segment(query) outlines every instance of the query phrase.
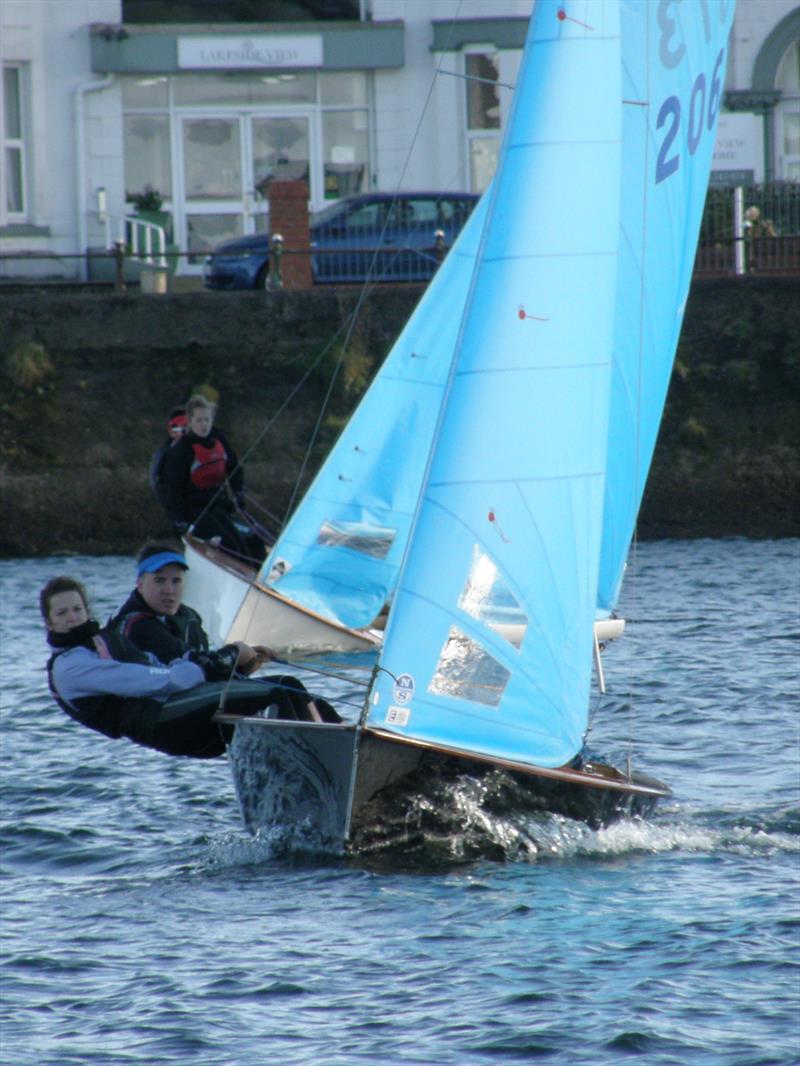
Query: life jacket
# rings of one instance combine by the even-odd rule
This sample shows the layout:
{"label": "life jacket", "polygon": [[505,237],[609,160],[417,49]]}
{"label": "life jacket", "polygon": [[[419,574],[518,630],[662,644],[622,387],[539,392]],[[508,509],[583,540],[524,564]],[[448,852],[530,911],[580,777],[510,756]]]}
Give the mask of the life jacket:
{"label": "life jacket", "polygon": [[191,442],[193,458],[190,470],[190,480],[193,487],[200,490],[207,491],[217,488],[225,482],[227,454],[223,445],[219,439],[215,439],[209,448],[198,439]]}
{"label": "life jacket", "polygon": [[[96,695],[76,698],[70,701],[63,699],[54,683],[54,664],[59,656],[81,645],[103,658],[115,658],[121,649],[125,654],[125,661],[152,664],[148,656],[119,641],[119,636],[108,629],[99,632],[96,622],[90,622],[80,633],[76,632],[57,642],[48,637],[52,646],[57,647],[47,664],[48,683],[54,699],[67,715],[81,724],[112,739],[124,736],[137,743],[171,755],[213,759],[223,754],[231,735],[230,727],[221,727],[214,719],[220,698],[220,684],[200,685],[165,702],[147,697],[121,697],[117,695]],[[269,695],[260,684],[256,687],[244,713],[253,713],[262,707]]]}
{"label": "life jacket", "polygon": [[[62,698],[55,685],[53,677],[53,666],[57,658],[72,648],[64,647],[55,651],[50,657],[47,664],[48,685],[55,701],[66,714],[81,724],[98,732],[112,739],[116,739],[123,735],[122,713],[130,714],[133,704],[145,706],[151,705],[153,701],[129,699],[124,701],[117,696],[108,694],[81,697],[69,702]],[[102,658],[119,658],[111,652],[115,643],[106,631],[101,631],[81,643],[95,652]],[[128,661],[150,662],[146,657],[139,653],[139,659],[128,659]]]}
{"label": "life jacket", "polygon": [[112,657],[120,661],[132,662],[149,661],[130,637],[134,624],[141,619],[159,620],[171,637],[181,642],[184,651],[208,652],[208,637],[203,629],[201,617],[196,611],[184,605],[180,606],[175,614],[162,619],[147,607],[139,594],[134,592],[118,613],[107,624],[103,632],[108,641]]}

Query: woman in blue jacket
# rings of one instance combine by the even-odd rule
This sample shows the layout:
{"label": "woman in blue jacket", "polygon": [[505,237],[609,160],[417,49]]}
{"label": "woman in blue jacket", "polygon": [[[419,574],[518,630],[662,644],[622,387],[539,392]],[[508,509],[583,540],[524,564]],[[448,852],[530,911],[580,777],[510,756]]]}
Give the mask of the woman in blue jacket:
{"label": "woman in blue jacket", "polygon": [[110,738],[122,736],[169,754],[205,758],[218,756],[225,751],[225,739],[214,719],[215,706],[206,701],[176,717],[165,711],[170,697],[195,688],[206,680],[202,666],[187,659],[164,665],[144,653],[135,661],[120,661],[114,656],[113,641],[90,616],[86,592],[83,586],[72,578],[62,576],[50,580],[40,592],[40,607],[47,631],[47,639],[53,651],[47,667],[51,691],[58,704],[70,717]]}

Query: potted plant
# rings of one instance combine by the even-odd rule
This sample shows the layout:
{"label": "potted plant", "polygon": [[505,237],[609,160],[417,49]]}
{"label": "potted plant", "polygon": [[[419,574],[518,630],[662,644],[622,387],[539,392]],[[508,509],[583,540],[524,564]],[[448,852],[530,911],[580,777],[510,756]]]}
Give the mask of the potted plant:
{"label": "potted plant", "polygon": [[129,195],[128,199],[135,207],[137,216],[144,221],[153,223],[163,228],[166,233],[167,241],[172,240],[171,223],[171,212],[162,210],[163,198],[159,191],[147,184],[141,192]]}
{"label": "potted plant", "polygon": [[133,194],[130,198],[137,210],[137,213],[160,211],[163,203],[163,198],[158,190],[154,189],[151,185],[145,185],[144,190],[140,193]]}

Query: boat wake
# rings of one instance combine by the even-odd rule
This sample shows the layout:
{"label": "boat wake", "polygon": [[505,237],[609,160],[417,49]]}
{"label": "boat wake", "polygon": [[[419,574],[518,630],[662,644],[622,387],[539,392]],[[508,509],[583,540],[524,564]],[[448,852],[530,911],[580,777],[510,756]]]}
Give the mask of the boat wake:
{"label": "boat wake", "polygon": [[[353,830],[346,858],[357,866],[379,871],[435,871],[482,862],[514,862],[580,859],[602,861],[629,856],[666,853],[731,854],[765,857],[778,853],[800,854],[800,809],[788,808],[750,814],[716,810],[689,810],[676,803],[662,806],[652,818],[625,817],[600,828],[538,808],[536,799],[502,769],[476,776],[466,773],[433,773],[428,769],[423,780],[415,779],[412,787],[387,789],[372,799]],[[232,834],[213,842],[209,860],[214,867],[250,866],[273,862],[328,862],[342,858],[342,851],[332,851],[330,837],[319,833],[311,819],[291,819],[250,835]]]}
{"label": "boat wake", "polygon": [[403,804],[396,804],[391,797],[376,797],[371,806],[370,819],[357,826],[348,852],[360,864],[376,867],[432,869],[481,861],[537,861],[580,857],[599,860],[637,854],[675,852],[768,854],[776,852],[800,852],[800,828],[797,811],[780,811],[768,817],[741,817],[731,822],[719,812],[687,812],[675,804],[661,808],[651,819],[624,817],[599,829],[559,814],[535,809],[530,795],[508,775],[499,770],[477,778],[464,774],[454,779],[429,780],[421,790],[405,795]]}

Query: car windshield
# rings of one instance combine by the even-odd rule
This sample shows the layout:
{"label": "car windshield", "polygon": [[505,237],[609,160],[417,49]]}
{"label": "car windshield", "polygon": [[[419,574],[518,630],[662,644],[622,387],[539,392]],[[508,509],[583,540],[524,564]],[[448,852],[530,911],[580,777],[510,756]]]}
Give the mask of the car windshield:
{"label": "car windshield", "polygon": [[317,225],[327,222],[335,218],[342,213],[344,205],[341,201],[335,203],[314,213],[311,217],[311,225]]}

